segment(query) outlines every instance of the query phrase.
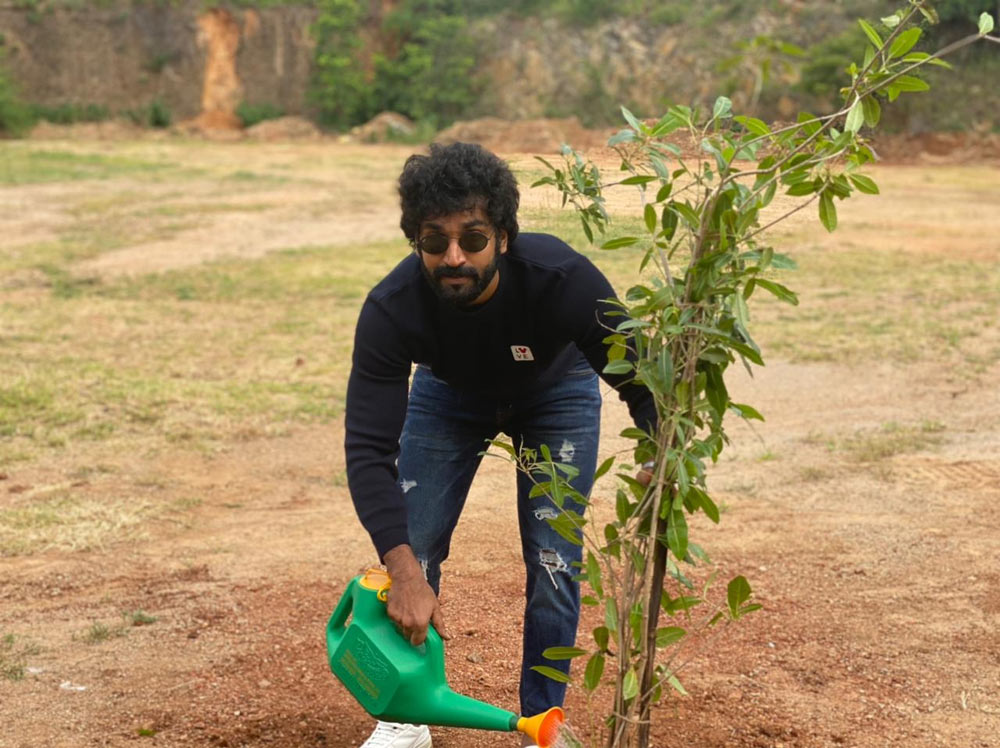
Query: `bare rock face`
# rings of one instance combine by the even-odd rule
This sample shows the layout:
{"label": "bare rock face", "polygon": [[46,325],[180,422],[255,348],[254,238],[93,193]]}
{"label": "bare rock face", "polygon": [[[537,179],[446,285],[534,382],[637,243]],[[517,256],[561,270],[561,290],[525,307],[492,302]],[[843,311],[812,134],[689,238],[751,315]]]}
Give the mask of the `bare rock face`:
{"label": "bare rock face", "polygon": [[197,39],[199,47],[205,50],[205,62],[201,101],[201,112],[193,120],[182,123],[181,128],[188,130],[239,130],[243,126],[235,111],[243,97],[243,87],[236,69],[236,57],[241,38],[240,27],[232,13],[222,8],[213,8],[197,17]]}

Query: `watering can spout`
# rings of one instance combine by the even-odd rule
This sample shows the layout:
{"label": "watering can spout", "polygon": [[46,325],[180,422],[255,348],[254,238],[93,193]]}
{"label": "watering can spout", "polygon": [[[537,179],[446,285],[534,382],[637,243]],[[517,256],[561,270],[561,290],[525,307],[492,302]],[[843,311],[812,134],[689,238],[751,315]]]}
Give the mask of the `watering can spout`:
{"label": "watering can spout", "polygon": [[553,707],[533,717],[520,717],[517,722],[516,729],[530,737],[539,748],[549,748],[555,744],[561,727],[565,720],[565,715],[561,707]]}

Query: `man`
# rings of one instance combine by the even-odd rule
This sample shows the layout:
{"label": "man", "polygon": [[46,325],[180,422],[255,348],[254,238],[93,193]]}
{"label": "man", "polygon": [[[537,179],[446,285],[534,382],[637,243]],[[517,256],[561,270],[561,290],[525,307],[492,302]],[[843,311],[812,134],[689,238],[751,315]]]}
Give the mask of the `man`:
{"label": "man", "polygon": [[[609,282],[587,259],[553,236],[519,233],[516,215],[519,199],[516,181],[505,163],[477,145],[458,143],[408,158],[398,183],[402,209],[401,228],[414,249],[367,297],[359,317],[347,396],[345,441],[349,487],[358,513],[392,579],[386,611],[415,646],[423,642],[429,621],[444,638],[449,638],[437,597],[441,563],[448,557],[450,540],[487,441],[503,431],[519,449],[548,445],[555,459],[575,465],[580,472],[572,485],[584,496],[590,491],[596,462],[601,404],[597,375],[607,364],[606,336],[615,323],[606,300],[615,296]],[[547,497],[529,499],[530,479],[517,475],[517,506],[526,574],[526,595],[520,699],[522,715],[533,715],[562,702],[566,687],[529,669],[541,663],[566,670],[569,663],[546,661],[541,654],[547,647],[574,645],[579,612],[579,588],[572,580],[581,549],[560,536],[544,520],[557,514]],[[627,403],[635,424],[646,429],[657,420],[649,390],[623,376],[602,375]],[[426,727],[380,723],[364,747],[428,748],[431,737]],[[412,363],[417,365],[408,391]]]}

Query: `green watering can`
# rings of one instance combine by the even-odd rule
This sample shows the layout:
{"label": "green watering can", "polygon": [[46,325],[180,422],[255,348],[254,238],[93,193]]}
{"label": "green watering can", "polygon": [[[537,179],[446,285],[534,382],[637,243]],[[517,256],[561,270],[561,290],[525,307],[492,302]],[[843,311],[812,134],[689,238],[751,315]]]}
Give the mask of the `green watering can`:
{"label": "green watering can", "polygon": [[513,713],[454,692],[446,683],[443,642],[433,626],[429,626],[425,644],[415,647],[401,634],[387,615],[385,601],[391,582],[386,571],[371,569],[365,574],[351,580],[328,622],[326,635],[329,663],[332,671],[370,715],[384,721],[447,726],[502,731],[520,731],[530,736],[540,748],[548,748],[555,740],[565,717],[561,708],[555,707],[532,717],[521,717]]}

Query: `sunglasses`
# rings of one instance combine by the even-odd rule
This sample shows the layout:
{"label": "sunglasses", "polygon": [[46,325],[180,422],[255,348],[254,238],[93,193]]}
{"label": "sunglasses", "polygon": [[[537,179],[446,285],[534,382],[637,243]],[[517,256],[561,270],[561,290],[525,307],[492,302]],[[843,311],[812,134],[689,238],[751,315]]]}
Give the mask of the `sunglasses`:
{"label": "sunglasses", "polygon": [[[422,252],[433,255],[440,255],[447,251],[451,241],[449,237],[439,233],[431,233],[415,241],[417,248]],[[462,251],[469,253],[478,253],[486,248],[492,236],[475,231],[467,231],[460,235],[457,241]]]}

